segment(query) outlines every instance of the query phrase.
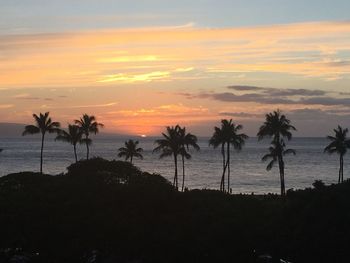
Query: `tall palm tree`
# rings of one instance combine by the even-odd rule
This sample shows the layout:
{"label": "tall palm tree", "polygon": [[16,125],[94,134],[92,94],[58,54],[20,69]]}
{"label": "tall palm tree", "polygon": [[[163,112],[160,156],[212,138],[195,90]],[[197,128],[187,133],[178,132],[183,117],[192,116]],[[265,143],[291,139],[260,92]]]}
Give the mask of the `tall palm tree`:
{"label": "tall palm tree", "polygon": [[284,156],[288,154],[292,154],[295,155],[296,151],[292,149],[285,149],[286,145],[283,139],[281,139],[280,142],[274,141],[271,142],[271,146],[269,148],[269,153],[265,155],[262,157],[262,161],[267,161],[268,159],[272,159],[269,163],[266,168],[267,171],[270,171],[273,167],[274,164],[278,161],[279,165],[279,169],[281,177],[281,194],[284,195],[285,193],[284,171],[284,163],[283,158],[281,159],[278,157],[283,156]]}
{"label": "tall palm tree", "polygon": [[155,142],[158,146],[153,149],[153,152],[160,152],[161,150],[160,158],[168,157],[169,156],[173,156],[174,160],[174,166],[175,170],[174,175],[173,185],[177,190],[178,188],[178,156],[180,153],[181,146],[181,142],[178,131],[178,125],[175,127],[171,127],[167,126],[166,128],[166,132],[162,134],[163,138],[161,139],[157,139]]}
{"label": "tall palm tree", "polygon": [[191,159],[191,154],[188,152],[190,147],[191,147],[197,151],[201,150],[200,149],[199,145],[197,143],[198,140],[196,136],[190,133],[186,133],[186,127],[181,128],[181,127],[177,125],[176,127],[180,138],[181,147],[180,149],[180,153],[182,161],[182,191],[184,191],[185,177],[185,158],[187,159]]}
{"label": "tall palm tree", "polygon": [[133,161],[133,157],[143,159],[143,154],[142,156],[143,149],[141,148],[137,148],[139,141],[135,141],[130,139],[131,140],[126,141],[125,143],[125,147],[123,147],[119,148],[118,158],[119,157],[125,157],[126,162],[129,158],[131,164]]}
{"label": "tall palm tree", "polygon": [[[296,153],[291,148],[285,152],[286,145],[284,139],[285,137],[288,141],[292,139],[292,132],[297,129],[292,125],[290,120],[278,110],[271,113],[265,114],[265,123],[261,126],[257,135],[259,140],[261,140],[266,137],[272,138],[271,146],[269,150],[271,155],[272,148],[276,149],[272,152],[278,154],[276,156],[279,166],[280,175],[281,191],[281,195],[284,196],[285,194],[285,184],[284,177],[285,175],[284,170],[285,166],[283,156],[288,153]],[[271,157],[266,156],[265,160]]]}
{"label": "tall palm tree", "polygon": [[220,191],[225,191],[225,175],[226,171],[225,150],[225,142],[223,134],[223,130],[217,127],[214,127],[214,131],[215,130],[213,135],[210,139],[209,141],[209,145],[214,147],[214,149],[221,145],[221,152],[223,160],[223,170],[220,185]]}
{"label": "tall palm tree", "polygon": [[343,166],[344,162],[343,158],[347,151],[347,148],[350,148],[350,139],[347,139],[348,128],[344,129],[340,126],[338,125],[337,129],[334,129],[335,136],[327,136],[327,138],[331,141],[329,145],[325,147],[324,152],[328,152],[329,154],[338,153],[340,157],[339,175],[338,179],[338,183],[344,182],[343,181]]}
{"label": "tall palm tree", "polygon": [[52,122],[52,120],[49,116],[49,111],[44,114],[40,113],[39,116],[33,113],[33,117],[35,121],[35,125],[29,125],[25,126],[25,129],[21,136],[29,135],[38,134],[36,133],[41,133],[41,146],[40,167],[40,173],[42,173],[43,159],[44,140],[45,138],[46,133],[58,133],[59,131],[60,123],[58,122]]}
{"label": "tall palm tree", "polygon": [[[221,181],[221,189],[225,192],[225,174],[227,170],[227,192],[230,192],[230,156],[231,148],[230,150],[231,144],[235,150],[240,151],[245,143],[245,141],[249,137],[243,133],[238,132],[243,129],[243,125],[233,123],[232,119],[228,120],[225,119],[221,121],[221,128],[216,127],[213,135],[209,142],[209,144],[214,146],[214,148],[218,147],[221,143],[222,148],[223,162],[223,173]],[[225,152],[225,145],[226,147],[226,155]],[[226,158],[226,163],[224,162]]]}
{"label": "tall palm tree", "polygon": [[[245,143],[245,140],[249,138],[248,137],[247,135],[243,133],[239,133],[239,131],[243,129],[243,126],[239,124],[236,125],[230,120],[227,125],[228,132],[227,136],[228,135],[226,144],[227,148],[227,190],[230,194],[231,190],[230,185],[230,146],[231,144],[236,151],[241,151]],[[224,121],[227,122],[227,121],[228,120]]]}
{"label": "tall palm tree", "polygon": [[92,141],[89,137],[90,133],[96,134],[99,132],[99,128],[103,128],[105,126],[101,123],[98,123],[95,116],[91,116],[87,114],[83,114],[83,115],[79,120],[75,120],[75,124],[77,124],[80,128],[82,131],[85,138],[81,140],[86,144],[87,153],[86,154],[86,159],[89,159],[89,147],[92,143]]}
{"label": "tall palm tree", "polygon": [[75,159],[75,162],[79,161],[78,160],[76,149],[76,145],[79,143],[82,143],[82,131],[79,126],[69,124],[68,127],[68,132],[64,130],[60,130],[55,140],[57,140],[70,143],[73,147]]}

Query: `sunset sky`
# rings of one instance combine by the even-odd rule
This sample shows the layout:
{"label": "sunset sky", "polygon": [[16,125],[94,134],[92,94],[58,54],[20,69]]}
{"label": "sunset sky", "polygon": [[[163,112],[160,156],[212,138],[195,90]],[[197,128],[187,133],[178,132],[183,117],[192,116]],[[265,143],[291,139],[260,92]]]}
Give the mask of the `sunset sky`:
{"label": "sunset sky", "polygon": [[91,0],[64,0],[58,1],[36,0],[0,0],[0,122],[15,123],[31,123],[33,113],[49,111],[53,119],[61,122],[65,126],[84,113],[93,114],[106,125],[105,132],[125,133],[135,135],[156,135],[168,125],[182,124],[197,135],[209,135],[222,118],[232,118],[235,122],[243,124],[247,133],[254,136],[266,113],[279,108],[289,117],[298,129],[297,136],[324,136],[335,126],[339,124],[350,127],[350,0],[317,1],[313,0],[272,0],[172,1],[150,0],[141,1]]}

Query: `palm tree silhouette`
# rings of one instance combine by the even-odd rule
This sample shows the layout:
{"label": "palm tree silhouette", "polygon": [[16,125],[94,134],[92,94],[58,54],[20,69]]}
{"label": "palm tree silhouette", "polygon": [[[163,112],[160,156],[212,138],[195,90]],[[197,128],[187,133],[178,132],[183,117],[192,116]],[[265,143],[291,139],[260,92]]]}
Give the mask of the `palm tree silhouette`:
{"label": "palm tree silhouette", "polygon": [[177,190],[178,188],[178,169],[177,165],[178,161],[177,158],[180,153],[181,145],[181,141],[179,136],[178,129],[178,125],[175,127],[171,127],[167,126],[166,128],[166,132],[162,133],[163,139],[157,139],[155,142],[158,146],[153,149],[153,152],[160,152],[161,150],[160,158],[163,158],[169,156],[173,156],[174,160],[175,169],[174,176],[173,185]]}
{"label": "palm tree silhouette", "polygon": [[70,143],[73,147],[75,159],[75,162],[79,161],[78,160],[76,149],[77,142],[78,143],[82,143],[82,131],[79,126],[69,124],[68,127],[68,132],[64,130],[60,130],[55,140],[57,140]]}
{"label": "palm tree silhouette", "polygon": [[[237,125],[233,123],[232,119],[228,120],[225,119],[221,121],[221,128],[215,127],[214,130],[215,130],[213,135],[209,141],[209,145],[215,146],[213,147],[216,148],[221,144],[222,149],[221,149],[223,157],[223,172],[220,187],[221,191],[225,191],[225,174],[227,170],[227,192],[230,192],[230,146],[232,145],[236,151],[240,151],[245,143],[245,141],[249,137],[243,133],[238,132],[243,129],[243,126],[239,124]],[[225,144],[226,146],[226,156],[225,153]],[[226,158],[226,163],[224,162]]]}
{"label": "palm tree silhouette", "polygon": [[[280,142],[274,141],[271,142],[271,146],[269,148],[269,153],[265,155],[262,157],[262,161],[266,161],[270,159],[272,159],[269,163],[266,168],[267,171],[270,171],[273,167],[274,164],[279,160],[279,156],[284,156],[288,154],[292,154],[295,155],[296,151],[292,149],[285,149],[286,145],[283,139],[281,139]],[[282,164],[279,166],[280,170],[280,174],[283,174],[283,176],[281,176],[281,190],[283,184],[283,191],[285,191],[284,189],[284,162],[282,158]]]}
{"label": "palm tree silhouette", "polygon": [[223,160],[223,170],[220,185],[220,191],[225,191],[225,176],[226,170],[225,151],[225,142],[223,134],[223,130],[217,127],[214,127],[214,131],[215,130],[213,135],[210,139],[209,141],[209,145],[214,147],[214,149],[221,145],[221,152]]}
{"label": "palm tree silhouette", "polygon": [[340,161],[339,172],[338,183],[344,182],[343,181],[343,166],[344,162],[343,158],[347,151],[347,148],[350,148],[350,139],[347,139],[348,128],[344,129],[340,126],[338,125],[337,129],[334,129],[335,136],[327,136],[327,138],[331,141],[329,145],[325,147],[324,152],[328,152],[329,154],[338,153],[340,156]]}
{"label": "palm tree silhouette", "polygon": [[103,128],[105,126],[101,123],[98,123],[95,116],[90,116],[87,114],[83,114],[83,115],[79,120],[75,120],[75,124],[77,124],[80,128],[81,129],[83,134],[86,137],[81,141],[86,144],[87,153],[86,154],[86,159],[89,159],[89,147],[92,143],[92,141],[89,137],[90,133],[92,133],[96,134],[99,132],[99,128]]}
{"label": "palm tree silhouette", "polygon": [[190,147],[191,147],[197,151],[201,150],[200,149],[199,145],[197,143],[198,140],[196,136],[190,133],[186,133],[186,127],[181,128],[178,124],[176,127],[178,134],[180,138],[180,150],[179,154],[181,155],[182,161],[182,171],[183,175],[182,180],[182,191],[184,191],[185,175],[185,158],[190,160],[191,156],[191,155],[188,151]]}
{"label": "palm tree silhouette", "polygon": [[52,122],[52,120],[49,116],[49,111],[44,114],[40,113],[39,116],[33,113],[33,117],[35,121],[35,125],[29,125],[25,126],[25,129],[21,136],[29,135],[38,134],[36,133],[41,133],[41,146],[40,167],[40,173],[42,173],[43,159],[43,153],[45,134],[48,133],[58,133],[59,131],[60,123],[58,122]]}
{"label": "palm tree silhouette", "polygon": [[[285,150],[286,145],[284,139],[286,137],[288,141],[292,139],[292,135],[291,131],[295,131],[297,129],[291,125],[291,121],[284,115],[278,110],[271,113],[266,114],[265,117],[266,119],[263,125],[261,126],[257,135],[259,140],[261,140],[266,137],[272,138],[271,146],[269,149],[270,153],[264,156],[262,160],[266,160],[270,158],[274,159],[270,163],[267,168],[268,170],[271,169],[275,161],[278,161],[279,166],[281,189],[281,195],[284,196],[285,194],[285,183],[284,178],[285,174],[284,171],[285,165],[283,157],[286,154],[291,153],[296,154],[294,150],[291,149]],[[275,158],[273,156],[276,154]]]}
{"label": "palm tree silhouette", "polygon": [[119,148],[119,149],[118,157],[125,157],[126,162],[129,158],[131,164],[133,161],[133,157],[143,159],[143,155],[140,153],[144,152],[142,148],[137,148],[139,141],[135,141],[130,139],[129,140],[125,142],[125,147],[123,147]]}

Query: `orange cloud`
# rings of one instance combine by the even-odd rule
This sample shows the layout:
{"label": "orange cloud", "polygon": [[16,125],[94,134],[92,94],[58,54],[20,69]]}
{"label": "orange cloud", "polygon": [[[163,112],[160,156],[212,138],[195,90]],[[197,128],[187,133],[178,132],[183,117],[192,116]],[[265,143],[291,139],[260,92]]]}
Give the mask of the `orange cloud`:
{"label": "orange cloud", "polygon": [[2,54],[2,62],[0,66],[0,87],[70,87],[105,85],[116,83],[137,83],[161,80],[194,79],[209,77],[213,79],[222,72],[280,72],[305,76],[328,80],[340,78],[350,74],[349,62],[350,40],[350,22],[321,22],[244,28],[207,29],[190,27],[181,27],[149,29],[128,29],[85,32],[29,35],[16,35],[0,36],[0,50]]}

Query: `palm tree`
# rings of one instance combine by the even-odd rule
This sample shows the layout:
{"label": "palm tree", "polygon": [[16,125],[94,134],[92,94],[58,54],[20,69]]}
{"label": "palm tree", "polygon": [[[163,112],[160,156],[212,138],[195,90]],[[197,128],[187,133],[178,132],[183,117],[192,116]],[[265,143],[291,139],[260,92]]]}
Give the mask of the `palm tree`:
{"label": "palm tree", "polygon": [[143,159],[143,155],[140,153],[144,152],[142,148],[137,148],[139,141],[129,140],[125,142],[125,147],[123,147],[119,148],[118,158],[119,157],[125,157],[126,162],[129,158],[131,164],[133,161],[133,157]]}
{"label": "palm tree", "polygon": [[190,160],[191,156],[191,155],[188,151],[190,147],[191,147],[197,151],[201,150],[200,149],[199,145],[197,143],[198,140],[196,136],[190,133],[186,133],[186,129],[184,126],[182,129],[179,125],[176,126],[178,134],[180,138],[181,147],[180,149],[180,153],[182,160],[182,171],[183,175],[182,180],[182,191],[184,191],[185,175],[185,158]]}
{"label": "palm tree", "polygon": [[[284,139],[285,137],[288,141],[292,139],[292,132],[290,131],[294,131],[297,129],[291,125],[291,121],[284,115],[278,110],[271,113],[266,114],[266,119],[263,125],[261,126],[257,135],[259,140],[261,140],[266,137],[272,138],[271,147],[269,148],[270,152],[268,156],[264,156],[263,161],[271,157],[272,158],[273,154],[277,154],[276,161],[278,161],[280,174],[281,191],[281,195],[284,196],[285,194],[285,184],[284,177],[285,175],[284,170],[285,166],[283,156],[288,153],[295,153],[293,149],[285,150],[286,145]],[[270,168],[272,169],[273,161]],[[272,148],[274,149],[272,153]]]}
{"label": "palm tree", "polygon": [[274,141],[271,142],[271,146],[269,148],[269,153],[265,155],[262,157],[262,161],[265,161],[269,159],[272,159],[269,163],[266,168],[267,171],[270,171],[273,167],[273,166],[278,160],[280,172],[281,178],[281,195],[284,195],[285,193],[284,171],[284,164],[283,157],[280,162],[279,159],[280,156],[284,156],[288,154],[292,154],[295,155],[296,151],[292,149],[285,149],[286,145],[283,139],[281,139],[280,142]]}
{"label": "palm tree", "polygon": [[83,115],[79,120],[75,120],[75,124],[77,124],[80,128],[81,129],[83,134],[85,137],[85,138],[81,140],[86,144],[87,153],[86,154],[86,159],[89,159],[89,147],[92,143],[92,141],[89,137],[90,133],[92,133],[96,134],[99,132],[99,128],[103,128],[105,126],[101,123],[98,123],[95,116],[90,116],[87,114],[83,114]]}
{"label": "palm tree", "polygon": [[70,143],[73,147],[75,159],[75,162],[79,161],[78,160],[76,149],[77,142],[78,143],[82,143],[82,131],[79,126],[69,124],[68,127],[68,132],[64,130],[60,130],[55,140],[57,140]]}
{"label": "palm tree", "polygon": [[225,126],[228,130],[227,136],[228,135],[226,143],[227,149],[227,189],[229,193],[231,192],[230,183],[230,145],[232,145],[236,151],[241,151],[246,139],[248,139],[247,135],[243,133],[237,133],[244,128],[241,124],[236,125],[230,120],[227,124],[227,120],[224,120],[227,127]]}
{"label": "palm tree", "polygon": [[39,133],[41,133],[41,146],[40,167],[40,173],[42,173],[43,157],[43,153],[45,134],[48,133],[58,133],[59,131],[60,123],[58,122],[52,122],[52,120],[49,116],[49,111],[44,114],[40,113],[39,116],[33,113],[33,117],[35,121],[35,125],[29,125],[25,126],[25,129],[21,136],[24,136],[29,134],[31,135]]}
{"label": "palm tree", "polygon": [[214,131],[215,130],[213,135],[210,139],[209,141],[209,145],[214,147],[214,149],[221,145],[221,152],[223,160],[223,171],[220,184],[220,191],[225,191],[225,176],[226,170],[225,151],[225,142],[223,134],[223,130],[217,127],[214,127]]}
{"label": "palm tree", "polygon": [[166,132],[162,133],[163,139],[159,139],[155,141],[155,142],[158,146],[154,148],[153,152],[160,152],[161,150],[160,158],[163,158],[169,156],[173,156],[174,160],[175,171],[174,174],[173,186],[177,189],[178,189],[178,169],[177,165],[178,161],[177,158],[180,153],[181,146],[181,142],[178,131],[178,125],[175,127],[171,127],[167,126],[166,128]]}
{"label": "palm tree", "polygon": [[328,152],[329,154],[338,153],[340,156],[340,163],[339,172],[338,183],[343,182],[343,166],[344,162],[343,158],[347,151],[347,148],[350,148],[350,139],[347,139],[348,128],[344,129],[340,126],[338,124],[338,128],[334,129],[335,135],[336,136],[327,136],[327,137],[331,142],[326,148],[325,146],[324,152]]}
{"label": "palm tree", "polygon": [[[231,152],[230,148],[231,144],[235,150],[240,151],[245,143],[245,141],[249,137],[243,133],[238,132],[243,129],[243,125],[237,124],[237,125],[233,123],[232,119],[228,120],[221,120],[221,128],[215,127],[214,133],[212,137],[209,141],[209,144],[214,146],[214,148],[218,147],[221,143],[222,148],[223,162],[223,173],[221,181],[221,189],[225,192],[225,174],[227,170],[227,192],[230,192],[230,152]],[[226,146],[226,157],[225,154],[225,144]],[[224,162],[226,158],[226,163]]]}

